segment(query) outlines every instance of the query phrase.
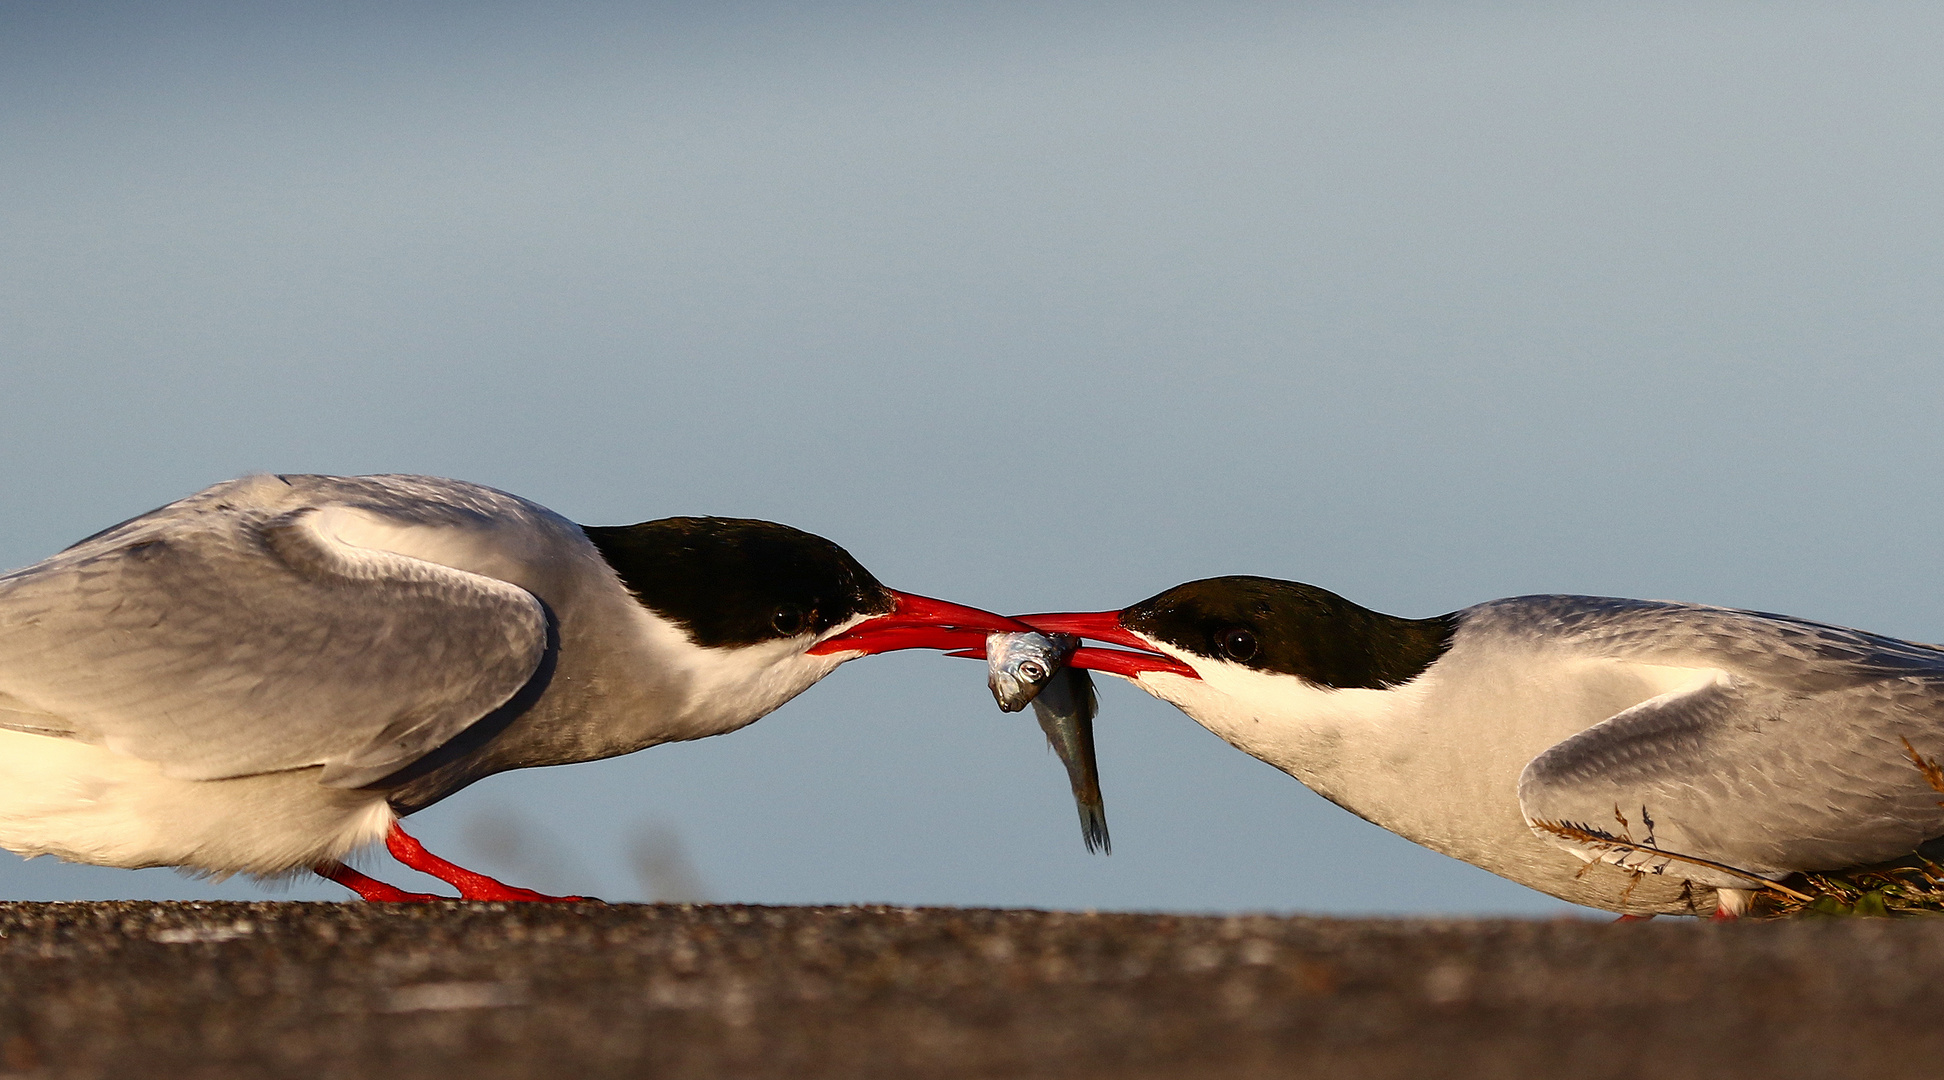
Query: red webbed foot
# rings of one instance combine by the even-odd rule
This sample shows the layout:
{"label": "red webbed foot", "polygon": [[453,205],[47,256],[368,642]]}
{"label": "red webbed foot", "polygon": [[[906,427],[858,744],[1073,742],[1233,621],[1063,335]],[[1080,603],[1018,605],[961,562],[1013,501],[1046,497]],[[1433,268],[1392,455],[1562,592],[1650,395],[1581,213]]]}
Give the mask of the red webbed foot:
{"label": "red webbed foot", "polygon": [[459,890],[461,899],[488,901],[547,902],[578,902],[594,900],[584,896],[554,896],[505,884],[489,876],[468,870],[430,853],[420,842],[406,834],[395,822],[387,835],[386,844],[391,854],[404,865],[442,880]]}
{"label": "red webbed foot", "polygon": [[332,862],[317,866],[313,869],[319,875],[351,889],[367,902],[423,902],[450,899],[432,894],[409,892],[370,877],[341,863]]}

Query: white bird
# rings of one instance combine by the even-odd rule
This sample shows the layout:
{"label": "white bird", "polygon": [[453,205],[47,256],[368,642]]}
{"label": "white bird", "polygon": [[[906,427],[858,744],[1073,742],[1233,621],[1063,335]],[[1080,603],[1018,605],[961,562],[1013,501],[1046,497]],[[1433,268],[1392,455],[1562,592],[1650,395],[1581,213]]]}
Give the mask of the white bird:
{"label": "white bird", "polygon": [[987,612],[888,590],[837,544],[783,525],[742,519],[674,518],[621,527],[582,527],[532,502],[480,485],[429,477],[283,475],[228,481],[92,536],[42,562],[0,577],[0,845],[15,852],[118,867],[174,866],[208,874],[273,876],[311,868],[371,899],[420,899],[343,866],[344,856],[381,838],[400,861],[453,883],[467,899],[553,899],[498,883],[430,855],[396,821],[500,770],[596,759],[739,729],[785,703],[850,658],[901,647],[962,647],[971,636],[1023,626]]}
{"label": "white bird", "polygon": [[1044,631],[1077,634],[1140,651],[1081,649],[1073,663],[1126,677],[1243,751],[1283,770],[1333,802],[1410,840],[1565,900],[1629,914],[1744,912],[1753,893],[1796,872],[1831,871],[1895,859],[1944,833],[1944,649],[1784,616],[1690,604],[1557,595],[1509,598],[1418,621],[1380,614],[1313,586],[1258,577],[1225,577],[1187,583],[1120,611],[1021,616]]}

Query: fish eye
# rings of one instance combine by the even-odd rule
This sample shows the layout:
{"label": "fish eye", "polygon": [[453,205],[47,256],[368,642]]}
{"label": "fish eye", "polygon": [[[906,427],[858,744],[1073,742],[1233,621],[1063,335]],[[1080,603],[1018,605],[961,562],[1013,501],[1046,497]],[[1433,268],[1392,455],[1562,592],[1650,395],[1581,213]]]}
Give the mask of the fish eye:
{"label": "fish eye", "polygon": [[1216,637],[1217,648],[1223,656],[1235,661],[1246,661],[1254,657],[1258,651],[1258,642],[1256,636],[1248,629],[1241,627],[1232,627],[1218,633]]}
{"label": "fish eye", "polygon": [[775,608],[771,616],[771,625],[778,634],[787,637],[797,636],[807,628],[811,620],[811,614],[802,607],[792,604],[783,604]]}
{"label": "fish eye", "polygon": [[1020,675],[1029,681],[1038,681],[1046,677],[1048,673],[1045,667],[1037,661],[1028,660],[1020,664],[1018,670]]}

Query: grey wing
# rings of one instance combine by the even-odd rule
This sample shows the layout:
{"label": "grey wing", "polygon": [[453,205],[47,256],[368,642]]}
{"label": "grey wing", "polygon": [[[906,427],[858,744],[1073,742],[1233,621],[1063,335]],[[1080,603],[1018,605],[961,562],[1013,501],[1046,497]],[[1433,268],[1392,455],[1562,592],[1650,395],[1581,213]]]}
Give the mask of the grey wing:
{"label": "grey wing", "polygon": [[1722,887],[1750,887],[1749,875],[1772,878],[1794,871],[1838,869],[1900,857],[1944,832],[1944,795],[1932,782],[1944,780],[1928,762],[1944,749],[1944,684],[1923,677],[1874,679],[1822,691],[1783,689],[1724,672],[1702,686],[1649,699],[1551,747],[1526,765],[1518,787],[1522,813],[1535,832],[1591,858]]}
{"label": "grey wing", "polygon": [[1585,596],[1547,595],[1518,597],[1481,604],[1462,613],[1467,634],[1495,639],[1505,646],[1564,647],[1577,654],[1684,667],[1720,669],[1798,693],[1838,691],[1871,680],[1906,677],[1944,679],[1944,648],[1788,616],[1695,604]]}
{"label": "grey wing", "polygon": [[514,697],[538,671],[549,647],[548,612],[535,596],[507,582],[392,553],[347,545],[317,525],[316,507],[256,512],[184,502],[182,512],[158,511],[0,580],[0,726],[77,738],[160,764],[170,777],[209,779],[324,765],[323,783],[348,787],[374,782],[420,757]]}

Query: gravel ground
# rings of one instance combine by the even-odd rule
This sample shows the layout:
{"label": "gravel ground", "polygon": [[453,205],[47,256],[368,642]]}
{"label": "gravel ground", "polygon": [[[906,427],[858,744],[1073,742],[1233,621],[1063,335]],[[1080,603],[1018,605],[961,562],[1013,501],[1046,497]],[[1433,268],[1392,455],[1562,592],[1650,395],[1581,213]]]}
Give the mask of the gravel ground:
{"label": "gravel ground", "polygon": [[1366,920],[1066,913],[1006,910],[635,905],[0,903],[0,1076],[11,1077],[698,1077],[1347,1077],[1850,1075],[1926,1077],[1944,1070],[1944,920],[1830,920],[1777,923]]}

